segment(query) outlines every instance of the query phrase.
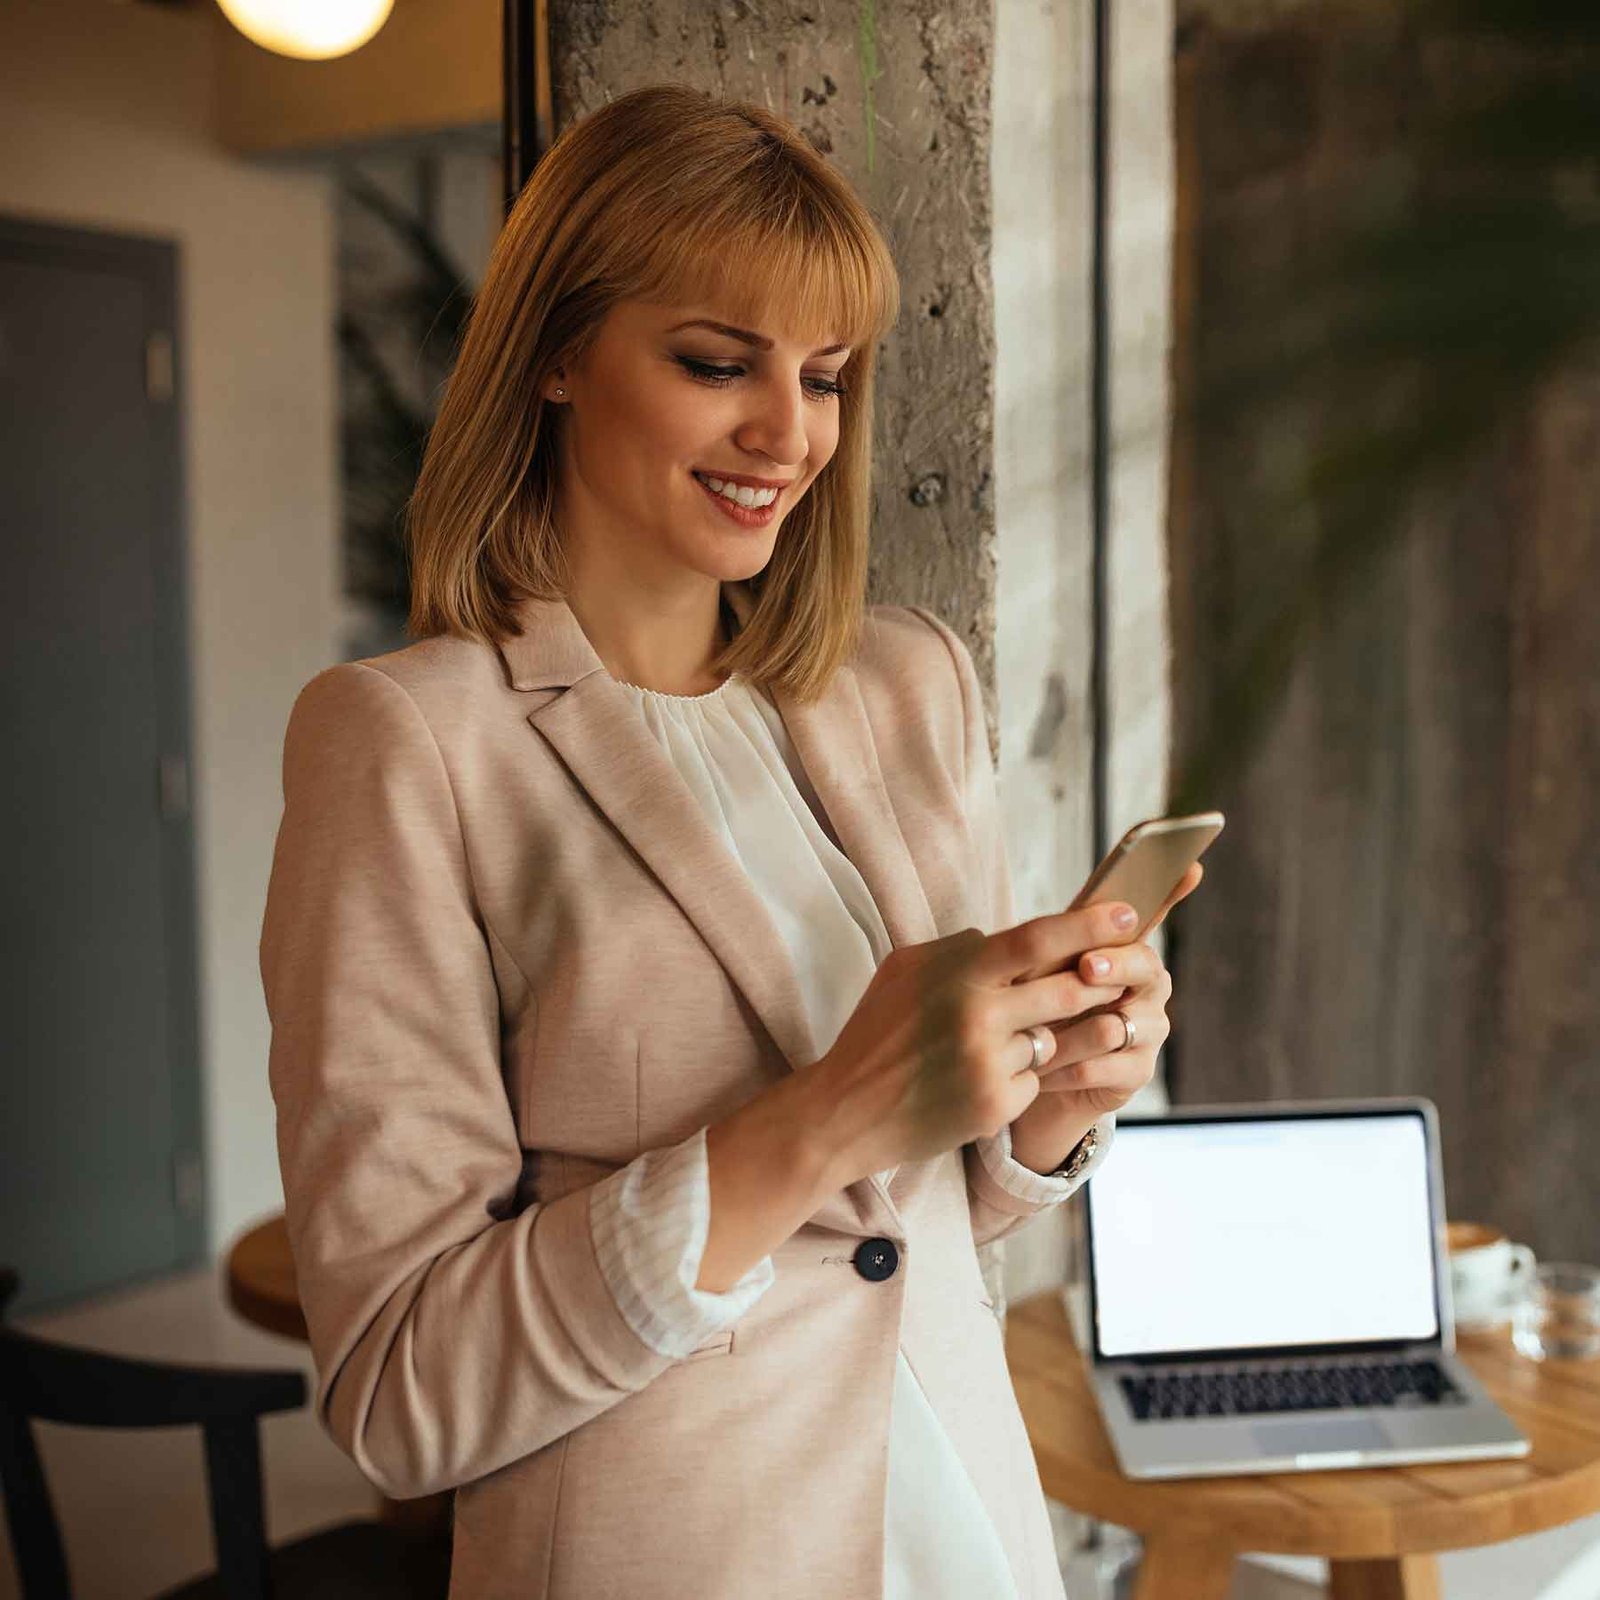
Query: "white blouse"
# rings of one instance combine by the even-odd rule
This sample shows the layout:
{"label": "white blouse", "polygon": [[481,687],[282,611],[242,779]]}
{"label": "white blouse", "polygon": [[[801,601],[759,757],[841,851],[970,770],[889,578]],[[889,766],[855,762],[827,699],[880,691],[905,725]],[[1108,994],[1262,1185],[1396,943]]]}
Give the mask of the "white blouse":
{"label": "white blouse", "polygon": [[[839,846],[773,702],[737,674],[706,695],[678,697],[622,683],[650,729],[757,890],[794,959],[819,1052],[830,1048],[892,944],[869,890]],[[600,1266],[625,1318],[643,1341],[662,1354],[681,1357],[744,1313],[775,1280],[772,1258],[767,1256],[724,1293],[695,1287],[709,1229],[710,1203],[704,1127],[678,1145],[647,1153],[592,1189],[591,1220]],[[902,1352],[897,1362],[889,1447],[884,1600],[1055,1600],[1063,1593],[1019,1597],[1000,1539],[954,1448]],[[976,1143],[980,1158],[999,1185],[1030,1202],[1057,1203],[1079,1188],[1104,1157],[1114,1120],[1100,1123],[1101,1148],[1075,1179],[1048,1178],[1011,1159],[1009,1129]]]}

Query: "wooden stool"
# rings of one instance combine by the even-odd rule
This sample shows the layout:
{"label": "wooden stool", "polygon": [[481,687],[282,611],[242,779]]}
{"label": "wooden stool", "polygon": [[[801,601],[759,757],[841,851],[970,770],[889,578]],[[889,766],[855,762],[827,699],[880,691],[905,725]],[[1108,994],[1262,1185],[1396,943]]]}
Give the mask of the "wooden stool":
{"label": "wooden stool", "polygon": [[1458,1352],[1530,1440],[1533,1453],[1524,1459],[1152,1482],[1129,1480],[1117,1465],[1058,1291],[1050,1290],[1010,1306],[1005,1341],[1009,1368],[1046,1494],[1079,1513],[1138,1532],[1146,1545],[1136,1600],[1225,1600],[1237,1556],[1248,1551],[1327,1556],[1334,1600],[1440,1600],[1436,1552],[1500,1541],[1550,1528],[1600,1511],[1600,1361],[1537,1364],[1515,1353],[1507,1332],[1459,1337]]}
{"label": "wooden stool", "polygon": [[[279,1213],[241,1235],[228,1252],[226,1278],[229,1303],[247,1321],[279,1335],[304,1342],[310,1342],[298,1294],[293,1260],[283,1214]],[[449,1536],[453,1496],[451,1492],[402,1500],[380,1497],[380,1521],[423,1538]]]}

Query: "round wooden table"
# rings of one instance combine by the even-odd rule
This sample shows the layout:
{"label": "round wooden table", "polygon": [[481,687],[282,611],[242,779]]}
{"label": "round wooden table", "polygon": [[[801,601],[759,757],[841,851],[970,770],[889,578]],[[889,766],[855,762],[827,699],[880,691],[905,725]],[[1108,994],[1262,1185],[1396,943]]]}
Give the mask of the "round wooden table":
{"label": "round wooden table", "polygon": [[251,1323],[288,1338],[308,1342],[307,1330],[297,1291],[295,1270],[284,1215],[280,1212],[238,1236],[228,1253],[226,1279],[229,1302],[238,1313]]}
{"label": "round wooden table", "polygon": [[[254,1325],[288,1338],[309,1342],[303,1311],[298,1296],[295,1271],[284,1215],[280,1212],[241,1234],[228,1251],[226,1271],[228,1301],[239,1314]],[[448,1537],[453,1495],[447,1492],[404,1500],[381,1497],[380,1517],[387,1524],[420,1535]]]}
{"label": "round wooden table", "polygon": [[1228,1592],[1235,1560],[1247,1550],[1329,1557],[1332,1600],[1436,1600],[1441,1593],[1435,1552],[1497,1542],[1557,1526],[1600,1510],[1600,1361],[1536,1363],[1516,1354],[1507,1331],[1458,1338],[1458,1352],[1530,1440],[1533,1452],[1523,1459],[1151,1482],[1130,1480],[1120,1473],[1059,1293],[1051,1290],[1010,1306],[1005,1341],[1009,1367],[1046,1494],[1079,1513],[1140,1533],[1145,1547],[1136,1600],[1221,1600]]}

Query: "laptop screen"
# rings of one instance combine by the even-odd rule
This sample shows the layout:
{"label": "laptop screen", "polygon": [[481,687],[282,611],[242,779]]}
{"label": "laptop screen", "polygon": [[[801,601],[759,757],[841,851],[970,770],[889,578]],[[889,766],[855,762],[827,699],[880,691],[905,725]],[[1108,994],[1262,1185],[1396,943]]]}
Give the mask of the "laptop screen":
{"label": "laptop screen", "polygon": [[1088,1186],[1087,1216],[1097,1349],[1104,1358],[1430,1339],[1438,1334],[1427,1130],[1420,1111],[1387,1113],[1287,1115],[1237,1119],[1118,1121],[1112,1153]]}

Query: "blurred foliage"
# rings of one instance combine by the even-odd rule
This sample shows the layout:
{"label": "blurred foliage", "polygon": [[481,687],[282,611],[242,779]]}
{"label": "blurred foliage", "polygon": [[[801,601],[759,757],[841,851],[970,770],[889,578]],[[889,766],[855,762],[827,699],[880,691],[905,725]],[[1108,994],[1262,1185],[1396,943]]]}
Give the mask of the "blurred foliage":
{"label": "blurred foliage", "polygon": [[[403,538],[402,514],[417,479],[438,393],[456,356],[473,299],[464,275],[422,221],[358,173],[348,169],[339,177],[342,196],[378,220],[413,269],[397,291],[340,311],[337,330],[345,381],[350,387],[342,412],[342,441],[348,590],[404,614],[409,610],[409,570]],[[384,352],[398,344],[414,364],[412,372],[397,370]]]}
{"label": "blurred foliage", "polygon": [[[1171,810],[1202,809],[1233,784],[1267,728],[1317,620],[1352,600],[1382,557],[1405,537],[1415,498],[1470,460],[1555,372],[1592,350],[1600,315],[1600,8],[1570,0],[1414,0],[1398,7],[1339,4],[1292,12],[1272,26],[1314,31],[1359,59],[1364,48],[1378,93],[1412,81],[1379,159],[1353,166],[1311,199],[1331,245],[1314,255],[1290,251],[1277,270],[1249,280],[1249,302],[1217,328],[1202,295],[1193,335],[1202,347],[1186,419],[1201,450],[1218,441],[1243,459],[1284,415],[1311,411],[1319,418],[1295,460],[1255,472],[1203,514],[1226,518],[1235,544],[1260,551],[1259,597],[1223,619],[1224,646],[1192,703],[1190,736],[1174,776]],[[1217,199],[1207,174],[1195,199],[1203,228]],[[1205,23],[1229,26],[1227,3],[1194,7]],[[1276,108],[1295,103],[1278,88]]]}

